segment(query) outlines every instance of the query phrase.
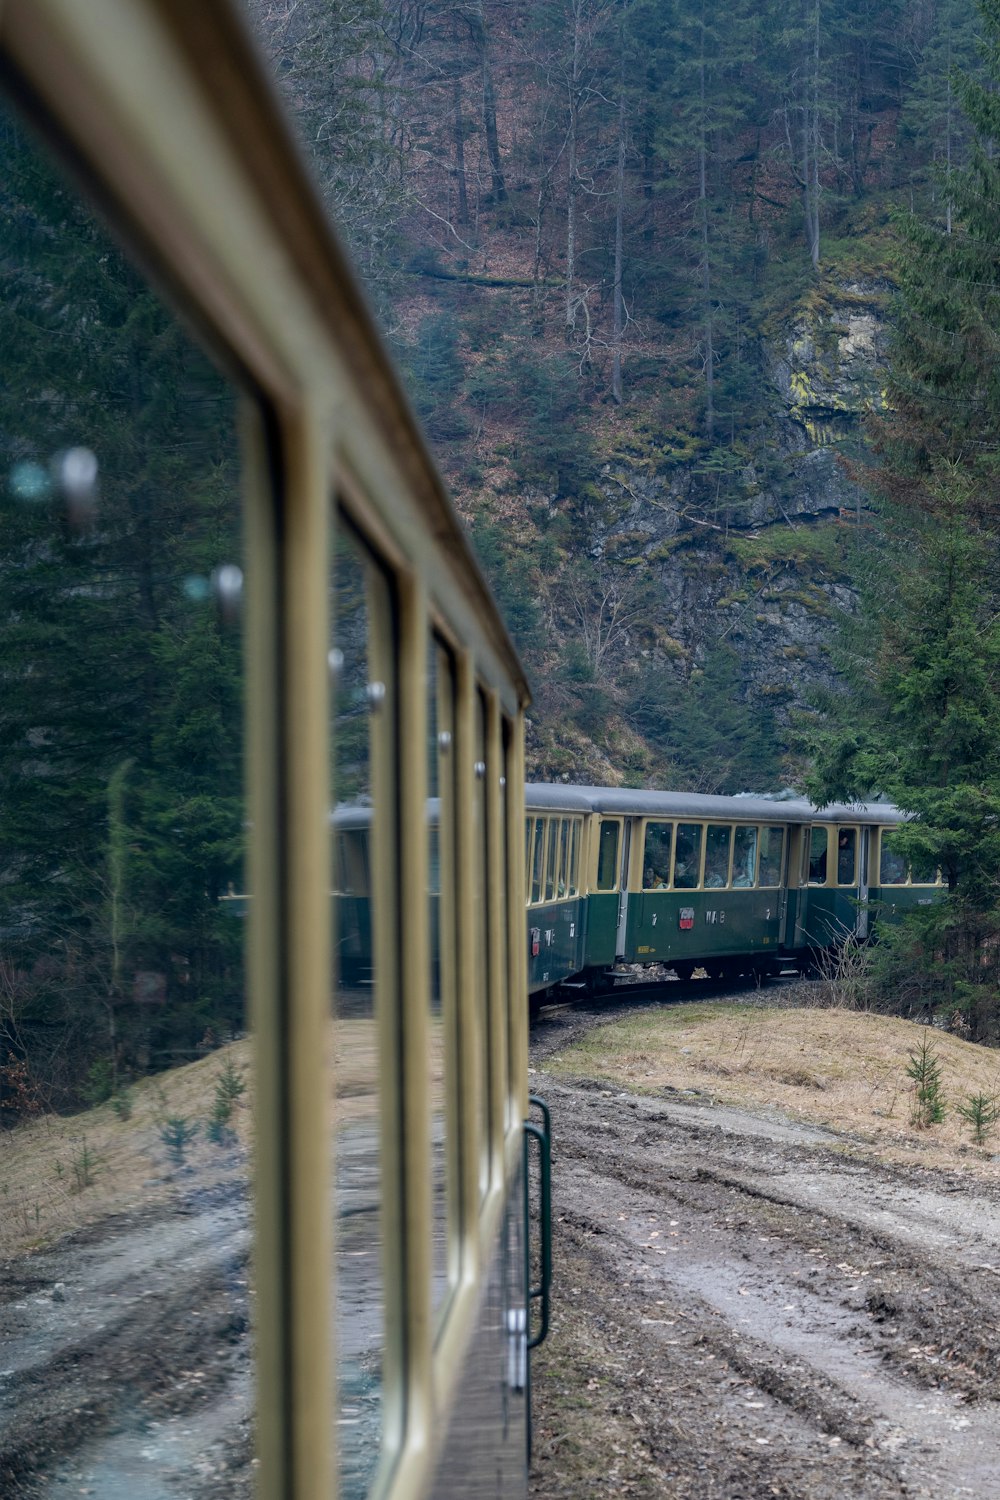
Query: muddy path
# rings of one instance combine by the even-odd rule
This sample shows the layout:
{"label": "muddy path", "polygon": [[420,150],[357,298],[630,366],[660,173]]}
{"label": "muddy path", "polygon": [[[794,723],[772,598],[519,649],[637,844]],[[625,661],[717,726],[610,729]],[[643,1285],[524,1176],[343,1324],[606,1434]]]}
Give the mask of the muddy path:
{"label": "muddy path", "polygon": [[251,1493],[248,1255],[250,1236],[245,1185],[239,1180],[211,1189],[181,1191],[170,1205],[121,1215],[68,1236],[50,1249],[0,1265],[0,1494],[33,1500],[71,1493],[125,1500],[140,1494],[155,1500],[196,1492],[200,1500]]}
{"label": "muddy path", "polygon": [[666,1089],[653,1097],[546,1071],[546,1061],[587,1028],[610,1023],[595,1010],[552,1014],[534,1031],[532,1088],[547,1098],[553,1110],[556,1297],[550,1341],[535,1360],[533,1497],[542,1500],[598,1494],[803,1500],[916,1496],[1000,1496],[1000,1192],[964,1174],[885,1165],[834,1130],[794,1122],[773,1111],[746,1111]]}

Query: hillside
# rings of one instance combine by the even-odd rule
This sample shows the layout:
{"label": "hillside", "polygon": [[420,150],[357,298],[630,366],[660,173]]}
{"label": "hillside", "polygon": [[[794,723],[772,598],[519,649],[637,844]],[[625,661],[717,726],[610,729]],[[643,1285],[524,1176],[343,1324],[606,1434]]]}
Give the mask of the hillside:
{"label": "hillside", "polygon": [[773,785],[796,772],[798,730],[819,689],[834,681],[827,651],[874,533],[865,500],[842,466],[862,453],[864,414],[879,402],[892,296],[892,210],[914,206],[947,217],[947,174],[967,155],[967,132],[952,99],[951,67],[976,67],[974,8],[965,2],[804,5],[799,13],[741,0],[721,24],[695,0],[561,0],[407,8],[372,0],[348,19],[324,0],[250,5],[335,216],[352,245],[427,432],[529,666],[537,698],[528,750],[532,776],[720,789]]}

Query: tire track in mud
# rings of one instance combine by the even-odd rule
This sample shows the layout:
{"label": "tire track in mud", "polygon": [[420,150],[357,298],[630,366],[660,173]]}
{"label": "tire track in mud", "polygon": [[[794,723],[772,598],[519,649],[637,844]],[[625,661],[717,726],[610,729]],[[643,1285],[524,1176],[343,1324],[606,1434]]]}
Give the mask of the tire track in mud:
{"label": "tire track in mud", "polygon": [[28,1500],[71,1492],[117,1497],[174,1495],[177,1480],[207,1497],[223,1472],[225,1494],[249,1493],[250,1440],[248,1222],[244,1182],[236,1182],[228,1191],[188,1192],[160,1213],[139,1212],[86,1228],[51,1249],[0,1266],[0,1333],[3,1339],[0,1379],[0,1492]]}
{"label": "tire track in mud", "polygon": [[[536,1412],[541,1423],[532,1493],[541,1500],[588,1492],[568,1480],[558,1422],[566,1422],[566,1393],[594,1379],[607,1429],[621,1439],[599,1352],[603,1343],[619,1366],[617,1407],[628,1410],[642,1454],[633,1456],[624,1493],[691,1497],[784,1496],[822,1500],[828,1495],[953,1497],[996,1494],[999,1450],[1000,1230],[995,1193],[960,1178],[864,1162],[838,1149],[836,1133],[692,1099],[636,1097],[585,1079],[535,1080],[553,1108],[557,1278],[554,1347],[537,1360]],[[546,1393],[546,1360],[554,1359],[554,1402]],[[671,1427],[664,1427],[659,1414],[669,1391]],[[579,1386],[575,1367],[591,1371]]]}

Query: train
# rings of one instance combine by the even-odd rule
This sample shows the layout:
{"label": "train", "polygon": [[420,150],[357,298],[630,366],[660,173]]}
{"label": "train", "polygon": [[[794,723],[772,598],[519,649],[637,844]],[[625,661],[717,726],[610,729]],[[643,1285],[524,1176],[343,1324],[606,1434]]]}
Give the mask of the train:
{"label": "train", "polygon": [[[144,1137],[153,1168],[101,1174],[79,1199],[63,1194],[62,1215],[118,1192],[107,1248],[92,1222],[73,1307],[130,1308],[147,1332],[74,1429],[39,1429],[34,1385],[11,1376],[0,1437],[0,1476],[14,1493],[91,1475],[98,1491],[145,1488],[149,1412],[158,1413],[157,1483],[188,1494],[298,1500],[526,1495],[530,1353],[545,1334],[552,1263],[544,1216],[531,1254],[529,1173],[547,1209],[548,1114],[528,1093],[523,841],[526,677],[279,100],[279,92],[238,0],[5,0],[0,10],[4,142],[18,168],[6,181],[4,274],[16,288],[18,394],[4,409],[5,543],[19,546],[19,606],[3,622],[50,644],[17,679],[52,711],[27,710],[21,784],[40,809],[19,827],[33,858],[5,845],[5,872],[50,871],[43,893],[1,932],[40,955],[28,978],[47,989],[53,1057],[89,1063],[100,1031],[111,1070],[126,1028],[140,1060],[197,1025],[210,1059],[220,1014],[248,1053],[240,1107],[253,1100],[239,1143],[222,1156],[179,1114],[172,1166],[153,1123]],[[348,984],[335,964],[330,792],[365,807],[365,981]],[[149,1277],[115,1271],[115,1236],[148,1221]],[[40,1189],[10,1166],[7,1190],[48,1245]],[[80,653],[93,667],[74,691],[75,724],[60,717]],[[246,922],[232,923],[228,889],[254,891]],[[86,837],[90,901],[71,906]],[[71,984],[94,1021],[54,1008]],[[31,1370],[33,1299],[16,1313]],[[145,1127],[136,1115],[116,1138],[127,1155]],[[42,899],[64,904],[49,942]],[[70,1382],[79,1361],[67,1354],[49,1377]],[[88,769],[86,804],[68,781],[74,767]],[[57,563],[73,570],[49,588],[41,574]],[[200,1276],[212,1294],[184,1315]],[[225,867],[245,840],[246,873]],[[79,1368],[89,1369],[102,1344],[96,1333]],[[63,798],[41,793],[56,773]]]}
{"label": "train", "polygon": [[[890,803],[832,804],[820,809],[797,797],[710,795],[552,784],[528,784],[525,789],[524,883],[526,916],[524,946],[529,1004],[533,1012],[554,995],[599,994],[636,967],[664,966],[685,982],[699,970],[712,979],[765,979],[791,970],[808,971],[848,941],[869,939],[878,925],[940,898],[944,889],[937,869],[915,870],[893,844],[893,834],[906,817]],[[341,806],[334,815],[340,960],[349,982],[366,984],[372,956],[367,883],[369,810],[363,806]],[[431,828],[440,814],[436,804],[429,802],[426,815]]]}
{"label": "train", "polygon": [[766,978],[794,968],[805,971],[849,940],[867,940],[877,925],[940,898],[943,888],[937,869],[913,869],[894,845],[893,834],[906,817],[890,803],[835,804],[820,808],[793,797],[726,796],[557,785],[527,785],[525,837],[528,985],[533,1009],[554,991],[571,985],[593,991],[608,987],[625,965],[664,965],[685,981],[701,968],[710,978]]}

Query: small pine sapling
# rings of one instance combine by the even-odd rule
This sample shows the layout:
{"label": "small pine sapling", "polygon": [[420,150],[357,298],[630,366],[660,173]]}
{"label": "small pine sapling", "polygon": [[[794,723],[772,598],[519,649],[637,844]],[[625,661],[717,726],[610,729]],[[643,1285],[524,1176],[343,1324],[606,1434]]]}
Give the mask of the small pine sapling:
{"label": "small pine sapling", "polygon": [[945,1113],[940,1060],[934,1052],[930,1040],[925,1036],[922,1040],[919,1050],[912,1052],[906,1069],[907,1076],[914,1080],[913,1101],[911,1112],[911,1122],[918,1128],[927,1128],[942,1121]]}
{"label": "small pine sapling", "polygon": [[979,1094],[967,1096],[964,1102],[956,1104],[955,1108],[960,1117],[971,1127],[973,1143],[981,1147],[1000,1117],[1000,1098],[996,1095]]}
{"label": "small pine sapling", "polygon": [[179,1167],[184,1165],[187,1148],[197,1135],[199,1127],[197,1123],[189,1121],[186,1117],[173,1115],[166,1118],[159,1124],[159,1132],[161,1140],[166,1147],[170,1161],[174,1165]]}

